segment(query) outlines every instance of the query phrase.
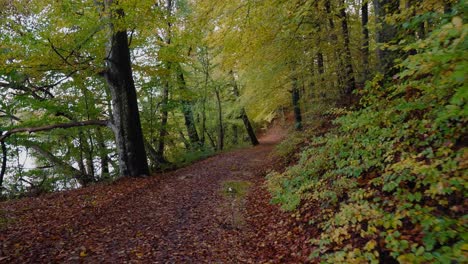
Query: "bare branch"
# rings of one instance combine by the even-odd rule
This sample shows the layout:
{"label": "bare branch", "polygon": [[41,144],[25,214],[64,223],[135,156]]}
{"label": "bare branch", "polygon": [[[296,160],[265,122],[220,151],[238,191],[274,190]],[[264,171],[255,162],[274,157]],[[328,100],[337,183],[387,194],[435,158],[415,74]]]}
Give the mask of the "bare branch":
{"label": "bare branch", "polygon": [[73,66],[68,60],[67,61],[68,55],[66,59],[63,55],[62,55],[51,41],[49,37],[48,39],[47,39],[50,44],[51,47],[54,52],[68,65],[73,67]]}

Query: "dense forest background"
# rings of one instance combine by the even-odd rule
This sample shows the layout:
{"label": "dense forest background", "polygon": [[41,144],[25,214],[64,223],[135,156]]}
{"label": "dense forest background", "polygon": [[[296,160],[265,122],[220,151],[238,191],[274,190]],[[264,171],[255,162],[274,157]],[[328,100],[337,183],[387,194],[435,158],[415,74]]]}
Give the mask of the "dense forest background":
{"label": "dense forest background", "polygon": [[348,263],[396,261],[410,263],[438,262],[449,263],[467,261],[466,233],[467,105],[467,46],[466,3],[462,0],[263,0],[216,1],[206,0],[106,0],[100,1],[0,0],[0,130],[1,158],[0,183],[1,195],[8,198],[76,188],[125,176],[140,176],[177,167],[226,149],[258,144],[257,134],[265,130],[272,120],[283,120],[290,112],[294,113],[293,133],[277,148],[287,167],[268,174],[268,186],[275,202],[320,230],[320,237],[311,242],[316,252],[311,256],[330,262]]}

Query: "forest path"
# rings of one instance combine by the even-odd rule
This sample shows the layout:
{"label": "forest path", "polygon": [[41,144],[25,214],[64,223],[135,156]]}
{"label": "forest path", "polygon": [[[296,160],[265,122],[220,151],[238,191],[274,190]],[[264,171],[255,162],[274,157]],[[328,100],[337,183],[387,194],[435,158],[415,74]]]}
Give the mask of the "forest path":
{"label": "forest path", "polygon": [[275,144],[281,140],[285,132],[281,127],[274,127],[262,138],[259,146],[222,153],[178,170],[140,179],[124,178],[112,184],[101,184],[77,190],[0,203],[0,262],[9,263],[51,262],[120,263],[124,262],[149,263],[254,263],[263,258],[257,256],[265,245],[261,234],[256,231],[269,224],[256,223],[257,227],[250,225],[249,221],[265,221],[270,215],[275,208],[268,205],[269,198],[263,190],[262,201],[255,200],[254,207],[262,207],[259,211],[253,207],[254,218],[250,219],[245,200],[234,200],[222,192],[223,185],[227,181],[251,182],[255,191],[259,196],[264,169],[270,167],[272,161],[268,157]]}

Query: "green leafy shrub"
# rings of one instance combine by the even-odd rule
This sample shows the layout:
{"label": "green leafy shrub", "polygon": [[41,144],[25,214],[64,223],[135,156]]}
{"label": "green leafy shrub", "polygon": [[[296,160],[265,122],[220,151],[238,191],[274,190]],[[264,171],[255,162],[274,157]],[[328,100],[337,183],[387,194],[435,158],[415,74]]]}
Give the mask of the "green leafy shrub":
{"label": "green leafy shrub", "polygon": [[466,207],[468,155],[467,141],[468,91],[466,80],[468,66],[467,41],[468,26],[458,16],[452,22],[433,32],[427,39],[419,41],[406,48],[419,51],[402,62],[402,71],[387,86],[380,85],[384,76],[378,76],[361,91],[362,109],[347,114],[334,120],[338,128],[325,135],[313,138],[310,145],[302,153],[299,162],[282,173],[271,173],[268,178],[268,186],[273,195],[273,202],[280,203],[284,209],[303,212],[310,208],[319,208],[319,213],[309,217],[309,222],[321,230],[321,235],[311,242],[316,249],[311,257],[318,261],[340,263],[377,263],[391,259],[404,263],[465,263],[468,256]]}

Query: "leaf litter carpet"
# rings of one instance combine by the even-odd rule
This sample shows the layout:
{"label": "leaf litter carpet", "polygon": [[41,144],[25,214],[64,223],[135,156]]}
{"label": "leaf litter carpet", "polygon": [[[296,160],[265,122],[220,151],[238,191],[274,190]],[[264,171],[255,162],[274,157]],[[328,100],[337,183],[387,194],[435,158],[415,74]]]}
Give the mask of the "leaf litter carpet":
{"label": "leaf litter carpet", "polygon": [[[274,159],[269,156],[274,147],[284,136],[284,130],[274,126],[261,140],[260,146],[223,153],[172,172],[158,174],[147,178],[123,178],[111,184],[98,184],[90,187],[0,203],[0,263],[305,263],[310,250],[303,231],[304,223],[298,223],[288,214],[269,204],[270,197],[264,186],[264,175],[274,164]],[[222,193],[223,184],[227,181],[241,181],[251,183],[247,194],[239,203]]]}

